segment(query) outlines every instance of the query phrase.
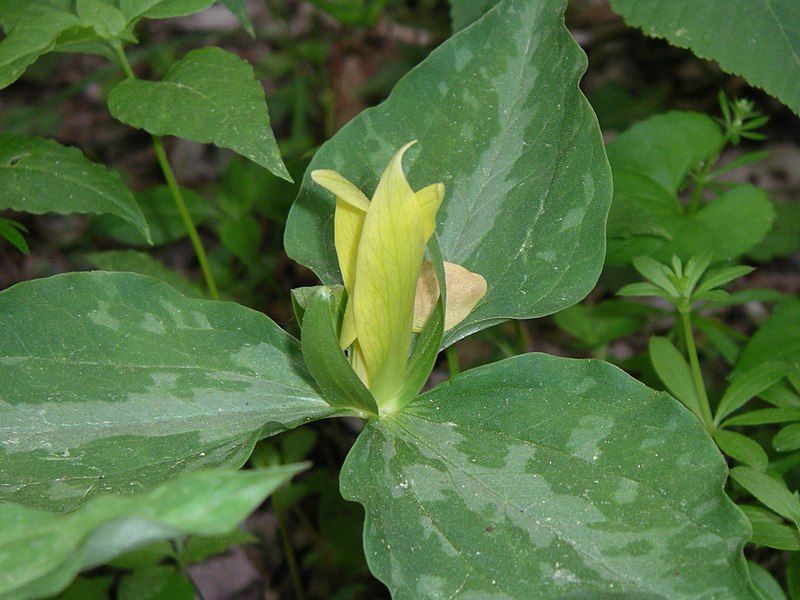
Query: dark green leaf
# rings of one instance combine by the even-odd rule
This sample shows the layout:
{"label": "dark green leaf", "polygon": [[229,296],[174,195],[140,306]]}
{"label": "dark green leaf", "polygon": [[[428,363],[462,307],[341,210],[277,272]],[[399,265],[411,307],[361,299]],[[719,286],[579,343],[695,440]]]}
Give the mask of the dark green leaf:
{"label": "dark green leaf", "polygon": [[651,308],[645,305],[631,302],[617,301],[611,300],[596,305],[582,304],[576,305],[558,313],[554,317],[556,324],[572,335],[580,339],[582,343],[591,348],[596,348],[615,340],[632,334],[640,330],[646,321],[647,314],[651,312]]}
{"label": "dark green leaf", "polygon": [[23,231],[27,233],[27,229],[21,224],[10,219],[0,218],[0,236],[9,242],[24,254],[30,254],[30,249],[25,239],[22,234]]}
{"label": "dark green leaf", "polygon": [[770,362],[761,364],[747,371],[740,371],[733,377],[730,385],[726,390],[718,405],[715,417],[715,423],[719,424],[722,420],[759,394],[779,381],[786,373],[788,367],[783,363]]}
{"label": "dark green leaf", "polygon": [[577,361],[541,355],[524,355],[469,371],[430,391],[398,413],[367,425],[343,465],[341,486],[344,497],[358,501],[366,507],[365,550],[372,572],[388,585],[395,599],[454,598],[596,598],[625,593],[643,597],[687,598],[712,597],[728,598],[749,597],[742,547],[750,531],[744,517],[723,493],[726,464],[698,421],[668,395],[650,390],[611,365],[596,361]]}
{"label": "dark green leaf", "polygon": [[408,177],[415,188],[441,181],[447,189],[436,227],[444,260],[459,264],[487,278],[488,294],[462,323],[445,333],[444,345],[506,319],[540,317],[575,303],[593,287],[603,263],[603,224],[610,196],[609,174],[595,117],[577,85],[586,65],[585,57],[563,25],[564,2],[504,1],[477,23],[450,38],[398,83],[388,100],[356,117],[317,152],[308,170],[299,195],[290,213],[285,240],[288,254],[314,271],[326,285],[341,280],[333,244],[333,197],[310,180],[310,172],[319,168],[336,169],[370,195],[391,156],[405,143],[416,138],[419,142],[406,158]]}
{"label": "dark green leaf", "polygon": [[259,164],[278,176],[292,181],[282,160],[272,131],[263,89],[255,76],[252,66],[246,61],[220,48],[209,47],[192,51],[172,66],[162,81],[125,80],[113,88],[109,96],[109,108],[116,118],[133,127],[141,128],[157,136],[172,135],[202,143],[212,143],[235,151]]}
{"label": "dark green leaf", "polygon": [[[137,0],[141,3],[150,4],[151,6],[144,14],[145,18],[158,19],[170,18],[189,15],[203,10],[213,4],[214,0],[158,0],[154,2],[153,0]],[[127,0],[120,0],[124,2]]]}
{"label": "dark green leaf", "polygon": [[724,422],[724,426],[741,426],[771,424],[795,421],[800,421],[800,409],[796,408],[769,408],[749,412],[729,419]]}
{"label": "dark green leaf", "polygon": [[77,213],[112,214],[134,225],[149,243],[150,239],[147,223],[131,192],[127,188],[118,174],[99,164],[91,162],[76,148],[63,146],[52,140],[0,133],[0,209],[9,208],[15,210],[38,214],[53,212],[61,214]]}
{"label": "dark green leaf", "polygon": [[755,441],[744,435],[735,432],[723,430],[717,430],[714,434],[714,438],[721,450],[726,454],[736,460],[761,471],[765,471],[768,463],[768,456],[761,446]]}
{"label": "dark green leaf", "polygon": [[753,531],[750,541],[755,544],[772,548],[795,551],[800,550],[800,533],[795,526],[786,526],[781,517],[759,506],[751,505],[740,505],[740,508],[747,516],[751,523]]}
{"label": "dark green leaf", "polygon": [[772,574],[759,564],[753,561],[748,561],[748,565],[750,570],[751,579],[753,586],[763,600],[787,600],[780,585],[775,579]]}
{"label": "dark green leaf", "polygon": [[776,479],[762,472],[746,466],[740,466],[732,469],[730,473],[731,477],[751,494],[768,508],[797,524],[800,519],[800,500],[788,488],[783,480]]}
{"label": "dark green leaf", "polygon": [[0,593],[3,597],[38,598],[53,594],[64,588],[81,570],[98,566],[129,550],[157,540],[178,539],[190,534],[218,535],[230,532],[274,490],[302,469],[304,465],[286,465],[263,470],[238,471],[214,470],[183,474],[146,493],[128,497],[105,495],[97,496],[72,513],[53,513],[13,503],[0,503],[0,524],[4,533],[0,542]]}
{"label": "dark green leaf", "polygon": [[723,70],[740,75],[753,85],[764,89],[800,115],[800,36],[798,6],[795,0],[708,0],[699,3],[688,0],[611,0],[612,8],[623,16],[628,24],[642,28],[648,35],[666,38],[671,44],[690,49],[700,57],[717,61]]}
{"label": "dark green leaf", "polygon": [[800,202],[796,201],[775,202],[774,207],[776,215],[773,227],[759,244],[747,253],[757,261],[766,262],[774,258],[786,256],[800,249]]}
{"label": "dark green leaf", "polygon": [[689,174],[718,154],[725,142],[720,129],[712,118],[698,113],[675,111],[652,117],[635,125],[612,141],[607,149],[614,176],[614,198],[608,224],[609,245],[608,258],[609,264],[626,265],[636,256],[647,255],[666,263],[674,254],[684,259],[711,252],[716,260],[734,259],[756,245],[770,229],[774,218],[772,203],[760,188],[741,185],[727,191],[694,212],[681,206],[676,194],[685,187]]}
{"label": "dark green leaf", "polygon": [[781,452],[788,452],[794,450],[800,449],[800,423],[794,423],[784,427],[772,438],[772,444],[776,451]]}
{"label": "dark green leaf", "polygon": [[301,360],[299,344],[264,315],[235,304],[188,299],[167,285],[132,273],[70,273],[20,284],[0,293],[0,378],[4,402],[0,403],[0,498],[49,509],[69,510],[104,492],[127,494],[148,489],[184,471],[220,465],[240,466],[258,439],[333,413],[328,404],[319,397]]}
{"label": "dark green leaf", "polygon": [[121,580],[117,595],[118,600],[195,600],[195,589],[191,582],[173,567],[169,566],[155,566],[138,570],[126,576]]}
{"label": "dark green leaf", "polygon": [[3,26],[6,35],[0,42],[0,89],[7,87],[23,74],[25,70],[41,56],[54,49],[59,36],[72,29],[81,28],[81,20],[71,11],[71,3],[67,0],[48,2],[35,2],[31,0],[3,0],[0,4],[0,22]]}
{"label": "dark green leaf", "polygon": [[743,350],[736,366],[736,372],[740,373],[751,369],[765,362],[786,362],[790,368],[800,369],[800,313],[800,301],[795,300],[776,307],[769,319],[762,324]]}
{"label": "dark green leaf", "polygon": [[[136,193],[136,199],[149,226],[153,244],[160,245],[186,237],[187,231],[168,186],[160,186]],[[110,215],[102,215],[93,220],[89,233],[96,235],[107,236],[128,245],[143,245],[145,241],[141,233],[128,223]],[[200,225],[216,213],[208,201],[192,189],[182,188],[182,194],[189,213],[195,225]]]}

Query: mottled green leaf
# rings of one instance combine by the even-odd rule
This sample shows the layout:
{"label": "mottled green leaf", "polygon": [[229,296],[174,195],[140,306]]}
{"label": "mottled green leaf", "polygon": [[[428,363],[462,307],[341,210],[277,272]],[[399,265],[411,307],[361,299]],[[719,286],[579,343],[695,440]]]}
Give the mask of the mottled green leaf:
{"label": "mottled green leaf", "polygon": [[52,140],[9,134],[0,134],[0,209],[9,208],[14,210],[38,214],[53,212],[61,214],[79,213],[112,214],[134,225],[149,243],[148,227],[143,215],[133,196],[118,174],[102,165],[89,161],[77,148],[64,146]]}
{"label": "mottled green leaf", "polygon": [[0,543],[0,595],[4,598],[40,598],[56,593],[68,585],[80,570],[96,567],[127,551],[159,540],[180,539],[190,534],[218,535],[230,532],[274,490],[302,469],[303,465],[287,465],[248,471],[213,470],[184,474],[146,493],[125,497],[106,495],[97,496],[75,511],[68,513],[56,513],[12,503],[0,503],[0,523],[3,533]]}
{"label": "mottled green leaf", "polygon": [[725,462],[697,419],[666,394],[651,390],[607,363],[564,359],[542,355],[523,355],[464,373],[430,391],[392,417],[368,424],[344,464],[341,484],[343,495],[366,506],[365,551],[372,571],[388,585],[395,599],[452,598],[598,598],[626,592],[649,598],[749,598],[742,548],[749,534],[748,522],[722,491],[727,472]]}
{"label": "mottled green leaf", "polygon": [[192,51],[171,67],[162,81],[125,80],[113,88],[109,96],[109,108],[116,118],[133,127],[141,128],[157,136],[172,135],[202,143],[213,143],[221,147],[229,148],[261,165],[280,177],[292,181],[282,159],[272,130],[263,88],[255,76],[252,66],[246,61],[220,48],[210,47]]}
{"label": "mottled green leaf", "polygon": [[167,267],[156,259],[146,253],[133,250],[113,250],[102,252],[93,252],[84,256],[89,262],[100,270],[134,273],[154,278],[168,284],[185,295],[195,298],[207,298],[206,294],[188,278]]}
{"label": "mottled green leaf", "polygon": [[771,201],[760,188],[743,185],[735,187],[693,210],[683,205],[678,199],[679,192],[687,187],[689,175],[719,153],[724,143],[720,127],[712,118],[699,113],[674,111],[651,117],[635,125],[612,141],[607,149],[614,176],[614,199],[608,221],[608,262],[617,265],[628,265],[634,257],[646,255],[667,263],[675,254],[684,259],[711,252],[717,260],[733,259],[748,251],[762,240],[771,227],[775,216]]}
{"label": "mottled green leaf", "polygon": [[333,196],[310,181],[310,172],[319,168],[335,169],[370,194],[390,157],[407,141],[418,139],[405,162],[408,177],[414,188],[441,181],[447,190],[436,220],[443,260],[459,264],[487,278],[488,294],[465,320],[445,334],[444,345],[508,318],[528,318],[548,314],[579,301],[595,283],[603,261],[604,223],[610,196],[609,172],[594,114],[577,86],[587,60],[562,23],[565,2],[506,0],[475,24],[450,38],[398,83],[388,100],[356,117],[317,152],[306,174],[302,189],[290,213],[285,240],[287,251],[294,259],[313,269],[326,285],[340,280],[333,242]]}
{"label": "mottled green leaf", "polygon": [[707,0],[700,2],[689,0],[611,0],[611,7],[622,15],[628,24],[642,28],[648,35],[665,38],[674,45],[691,50],[700,57],[717,61],[723,70],[742,76],[750,83],[767,91],[800,115],[800,4],[795,0]]}
{"label": "mottled green leaf", "polygon": [[450,0],[451,10],[451,16],[453,31],[459,31],[476,21],[500,1],[498,0]]}
{"label": "mottled green leaf", "polygon": [[94,272],[68,274],[19,284],[0,294],[0,466],[0,495],[2,499],[49,509],[69,510],[100,493],[133,493],[145,490],[183,471],[220,465],[241,466],[259,438],[332,414],[330,406],[319,397],[301,361],[299,344],[264,315],[232,303],[188,299],[166,284],[134,274]]}

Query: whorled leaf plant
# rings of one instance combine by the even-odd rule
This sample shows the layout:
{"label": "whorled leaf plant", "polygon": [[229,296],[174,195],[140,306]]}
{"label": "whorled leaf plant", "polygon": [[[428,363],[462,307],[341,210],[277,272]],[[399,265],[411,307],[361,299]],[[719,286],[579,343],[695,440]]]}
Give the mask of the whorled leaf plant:
{"label": "whorled leaf plant", "polygon": [[[155,517],[168,526],[161,513],[115,497],[152,490],[188,470],[242,466],[257,440],[320,418],[359,415],[365,424],[341,471],[342,494],[365,505],[364,546],[370,568],[396,598],[525,598],[600,597],[618,594],[665,598],[746,598],[752,595],[742,547],[749,534],[748,522],[723,492],[726,463],[696,418],[666,393],[655,392],[607,363],[528,354],[471,370],[420,395],[440,348],[501,320],[545,315],[581,300],[596,282],[603,261],[605,221],[611,197],[610,174],[595,116],[577,87],[586,59],[562,23],[566,1],[503,0],[472,25],[453,36],[403,79],[385,103],[360,115],[318,151],[287,225],[287,250],[317,272],[325,285],[293,295],[303,332],[299,343],[264,315],[235,304],[192,299],[150,278],[124,273],[76,273],[22,283],[0,295],[0,521],[39,509],[77,514],[91,543],[73,539],[73,548],[91,548],[90,556],[60,551],[58,518],[43,535],[36,561],[23,564],[0,552],[0,595],[35,598],[32,588],[55,592],[94,557],[112,557],[126,527]],[[102,519],[92,512],[113,504]]]}

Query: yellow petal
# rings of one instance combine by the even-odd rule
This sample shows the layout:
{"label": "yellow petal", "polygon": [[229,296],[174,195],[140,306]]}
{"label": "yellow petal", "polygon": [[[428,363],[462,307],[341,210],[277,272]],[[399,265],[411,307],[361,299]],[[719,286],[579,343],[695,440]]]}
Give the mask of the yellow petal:
{"label": "yellow petal", "polygon": [[332,170],[324,169],[312,171],[311,177],[314,182],[331,192],[339,199],[364,212],[368,211],[369,201],[365,194],[357,187],[337,172]]}
{"label": "yellow petal", "polygon": [[420,211],[421,218],[423,225],[423,235],[426,241],[430,238],[436,228],[436,214],[443,200],[445,192],[444,184],[437,183],[428,186],[419,190],[415,194]]}
{"label": "yellow petal", "polygon": [[[487,282],[482,276],[454,263],[444,262],[447,298],[444,329],[449,330],[465,319],[487,292]],[[415,301],[413,330],[417,332],[421,331],[439,298],[439,288],[433,265],[428,261],[424,261],[417,287]]]}
{"label": "yellow petal", "polygon": [[383,405],[391,401],[402,386],[408,354],[413,321],[414,300],[426,242],[424,235],[419,207],[414,193],[406,179],[402,167],[402,158],[410,143],[399,150],[390,162],[378,185],[366,216],[357,255],[356,282],[353,297],[357,337],[363,356],[370,389],[378,402]]}
{"label": "yellow petal", "polygon": [[331,170],[316,170],[311,173],[312,180],[337,196],[334,220],[334,239],[336,252],[344,284],[349,297],[345,312],[340,340],[341,347],[346,348],[352,344],[355,338],[355,325],[353,317],[352,299],[355,277],[357,251],[364,221],[369,205],[367,197],[352,183],[335,171]]}

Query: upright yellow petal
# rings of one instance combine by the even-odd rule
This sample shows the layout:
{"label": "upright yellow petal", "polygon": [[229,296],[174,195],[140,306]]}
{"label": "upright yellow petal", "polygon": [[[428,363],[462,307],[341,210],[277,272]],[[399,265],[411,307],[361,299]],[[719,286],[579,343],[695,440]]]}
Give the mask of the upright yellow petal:
{"label": "upright yellow petal", "polygon": [[390,162],[379,183],[364,222],[357,257],[355,287],[353,295],[355,324],[370,389],[380,405],[389,404],[403,383],[411,337],[415,294],[426,243],[418,202],[403,173],[402,158],[410,143],[399,150]]}
{"label": "upright yellow petal", "polygon": [[335,247],[344,285],[349,297],[345,312],[340,339],[341,348],[347,348],[352,344],[356,335],[352,300],[355,278],[357,252],[364,221],[369,205],[367,197],[352,183],[335,171],[329,170],[316,170],[311,173],[312,180],[336,195],[336,204],[334,220],[334,237]]}

